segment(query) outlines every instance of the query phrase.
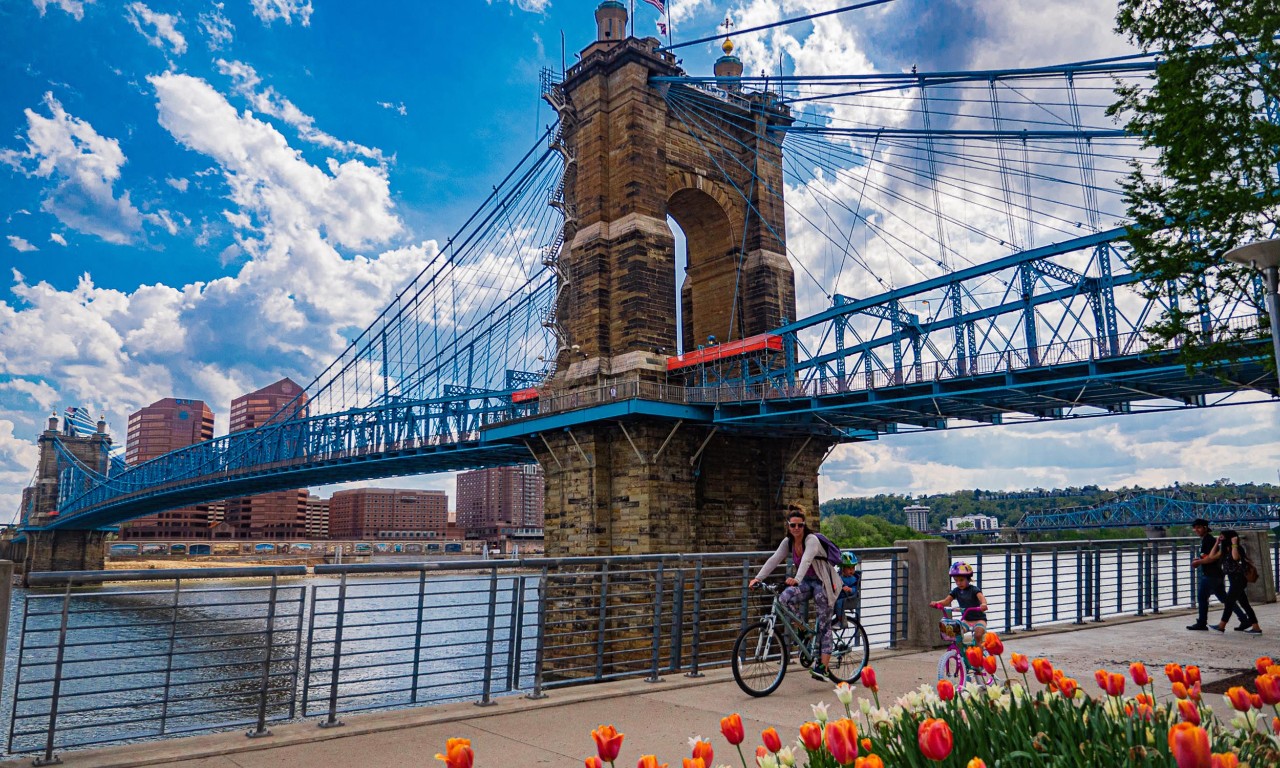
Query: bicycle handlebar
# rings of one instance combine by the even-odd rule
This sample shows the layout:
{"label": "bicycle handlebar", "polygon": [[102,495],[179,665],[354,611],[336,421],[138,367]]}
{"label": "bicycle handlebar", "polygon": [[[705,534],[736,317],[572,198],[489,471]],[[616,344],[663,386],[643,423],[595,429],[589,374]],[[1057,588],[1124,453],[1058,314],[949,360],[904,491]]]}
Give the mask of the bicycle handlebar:
{"label": "bicycle handlebar", "polygon": [[[933,604],[934,607],[944,612],[944,613],[948,618],[952,617],[954,612],[956,609],[950,606],[945,606]],[[972,607],[964,610],[961,617],[962,620],[967,619],[970,612],[983,612],[983,608],[980,606]]]}

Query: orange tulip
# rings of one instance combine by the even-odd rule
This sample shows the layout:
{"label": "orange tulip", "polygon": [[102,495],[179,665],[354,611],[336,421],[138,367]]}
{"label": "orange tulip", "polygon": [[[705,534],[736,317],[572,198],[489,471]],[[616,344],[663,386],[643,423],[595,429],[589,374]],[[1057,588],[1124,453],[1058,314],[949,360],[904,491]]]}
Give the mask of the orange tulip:
{"label": "orange tulip", "polygon": [[1250,695],[1246,689],[1240,686],[1230,687],[1227,692],[1227,696],[1234,709],[1241,712],[1248,712],[1252,707],[1252,703]]}
{"label": "orange tulip", "polygon": [[1170,750],[1175,759],[1178,768],[1211,768],[1210,744],[1207,732],[1201,728],[1186,722],[1181,722],[1174,725],[1169,731],[1168,740]]}
{"label": "orange tulip", "polygon": [[994,656],[999,656],[1003,654],[1004,650],[1004,646],[998,635],[994,632],[988,632],[984,635],[983,642],[983,648],[989,653]]}
{"label": "orange tulip", "polygon": [[1202,689],[1200,683],[1198,682],[1188,690],[1188,694],[1189,698],[1194,701],[1200,701],[1202,697]]}
{"label": "orange tulip", "polygon": [[928,759],[938,761],[945,759],[951,752],[953,745],[953,736],[948,724],[944,720],[937,718],[928,718],[921,723],[918,729],[918,745],[923,755]]}
{"label": "orange tulip", "polygon": [[712,746],[709,742],[699,739],[694,743],[692,751],[692,757],[703,760],[706,765],[711,765],[714,757],[714,752]]}
{"label": "orange tulip", "polygon": [[729,744],[734,745],[739,745],[745,740],[745,734],[741,718],[738,713],[734,713],[721,719],[720,724],[721,733]]}
{"label": "orange tulip", "polygon": [[1267,674],[1259,675],[1255,680],[1255,688],[1263,703],[1269,705],[1273,705],[1280,704],[1280,678]]}
{"label": "orange tulip", "polygon": [[604,762],[613,763],[617,758],[623,741],[624,735],[617,732],[613,725],[602,725],[590,732],[596,744],[599,757]]}
{"label": "orange tulip", "polygon": [[863,669],[860,680],[864,687],[873,692],[878,692],[878,685],[875,671],[872,667],[868,666]]}
{"label": "orange tulip", "polygon": [[1018,673],[1025,674],[1029,668],[1029,659],[1024,655],[1016,652],[1011,655],[1011,662]]}
{"label": "orange tulip", "polygon": [[966,768],[987,768],[985,761],[978,757],[974,757],[967,763]]}
{"label": "orange tulip", "polygon": [[682,759],[682,768],[706,768],[706,763],[702,758],[694,757]]}
{"label": "orange tulip", "polygon": [[446,768],[472,768],[474,756],[469,739],[457,738],[448,738],[446,745],[445,754],[436,753],[435,759],[444,761]]}
{"label": "orange tulip", "polygon": [[954,698],[956,693],[954,685],[951,681],[945,679],[937,681],[937,691],[940,699],[944,701],[950,701]]}
{"label": "orange tulip", "polygon": [[994,674],[997,668],[997,657],[989,655],[983,658],[983,669],[989,674]]}
{"label": "orange tulip", "polygon": [[983,665],[983,659],[984,653],[982,648],[978,646],[969,646],[965,652],[966,659],[970,667],[977,669],[981,669]]}
{"label": "orange tulip", "polygon": [[1107,689],[1108,679],[1108,672],[1103,669],[1099,669],[1094,672],[1095,680],[1100,688],[1104,691]]}
{"label": "orange tulip", "polygon": [[858,755],[858,736],[856,724],[847,717],[827,723],[825,734],[825,741],[827,749],[835,760],[841,765],[849,765],[854,763]]}
{"label": "orange tulip", "polygon": [[593,755],[584,759],[585,768],[603,768],[603,763],[598,756]]}
{"label": "orange tulip", "polygon": [[764,746],[758,746],[755,753],[756,763],[757,766],[762,766],[765,758],[769,757],[770,753]]}
{"label": "orange tulip", "polygon": [[1147,686],[1151,681],[1145,666],[1142,662],[1132,662],[1129,669],[1130,675],[1134,682],[1141,687]]}
{"label": "orange tulip", "polygon": [[1194,685],[1201,682],[1200,668],[1198,666],[1188,665],[1185,669],[1187,685]]}
{"label": "orange tulip", "polygon": [[1172,691],[1176,698],[1180,700],[1188,699],[1189,696],[1187,688],[1185,684],[1181,682],[1174,682],[1172,685]]}
{"label": "orange tulip", "polygon": [[1053,668],[1050,662],[1042,658],[1036,658],[1032,663],[1036,679],[1043,685],[1047,685],[1053,681]]}
{"label": "orange tulip", "polygon": [[854,768],[884,768],[884,764],[882,760],[878,755],[872,754],[857,758],[854,764]]}
{"label": "orange tulip", "polygon": [[871,752],[872,747],[872,743],[870,739],[865,737],[860,740],[860,745],[863,751]]}
{"label": "orange tulip", "polygon": [[1280,736],[1280,717],[1273,717],[1272,724],[1272,730],[1274,734]]}
{"label": "orange tulip", "polygon": [[1177,703],[1179,714],[1182,720],[1197,726],[1201,724],[1201,717],[1198,708],[1191,702],[1187,700],[1179,700]]}
{"label": "orange tulip", "polygon": [[1272,658],[1263,656],[1256,659],[1255,663],[1255,667],[1259,674],[1266,674],[1269,667],[1275,664]]}
{"label": "orange tulip", "polygon": [[1211,768],[1237,768],[1240,764],[1237,755],[1233,753],[1221,753],[1211,755]]}
{"label": "orange tulip", "polygon": [[782,747],[782,743],[779,735],[775,729],[771,727],[764,730],[761,735],[764,746],[772,753],[778,752]]}
{"label": "orange tulip", "polygon": [[1107,677],[1107,683],[1105,689],[1109,696],[1118,697],[1124,694],[1125,686],[1125,678],[1122,674],[1116,673],[1110,673]]}
{"label": "orange tulip", "polygon": [[1262,699],[1258,694],[1254,693],[1255,694],[1250,694],[1250,700],[1253,708],[1260,710],[1262,709],[1264,705]]}
{"label": "orange tulip", "polygon": [[811,722],[813,721],[802,724],[799,731],[801,740],[807,750],[811,751],[815,751],[821,748],[823,741],[823,736],[822,727],[816,722]]}
{"label": "orange tulip", "polygon": [[1165,665],[1164,671],[1171,683],[1179,683],[1186,685],[1187,681],[1184,669],[1175,663],[1171,662]]}
{"label": "orange tulip", "polygon": [[1145,693],[1141,693],[1135,696],[1135,701],[1148,706],[1154,706],[1154,698],[1149,694]]}
{"label": "orange tulip", "polygon": [[637,764],[637,768],[667,768],[668,764],[664,763],[662,764],[658,764],[656,756],[652,755],[641,756]]}
{"label": "orange tulip", "polygon": [[1074,698],[1078,689],[1078,685],[1077,681],[1071,678],[1064,678],[1059,681],[1058,686],[1060,692],[1065,698],[1070,699]]}

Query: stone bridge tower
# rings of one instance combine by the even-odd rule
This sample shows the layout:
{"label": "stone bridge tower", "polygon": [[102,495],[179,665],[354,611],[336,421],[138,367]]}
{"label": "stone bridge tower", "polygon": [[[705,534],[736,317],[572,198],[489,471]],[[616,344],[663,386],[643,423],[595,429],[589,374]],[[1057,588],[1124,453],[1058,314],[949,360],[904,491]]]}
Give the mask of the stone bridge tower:
{"label": "stone bridge tower", "polygon": [[[728,46],[715,68],[722,89],[712,96],[716,107],[693,116],[671,104],[668,88],[689,89],[685,84],[652,83],[650,78],[685,74],[657,39],[627,37],[625,6],[608,0],[596,9],[597,38],[545,96],[559,114],[561,131],[554,145],[565,159],[564,188],[557,200],[566,217],[564,246],[549,261],[559,274],[559,294],[551,324],[561,346],[549,388],[554,395],[613,391],[618,384],[634,382],[666,383],[666,357],[677,353],[677,301],[686,351],[713,339],[721,343],[765,332],[795,317],[794,276],[786,255],[780,130],[791,124],[790,112],[771,93],[744,93],[737,84],[743,68]],[[548,552],[564,556],[755,549],[776,544],[782,532],[779,510],[787,502],[816,505],[816,472],[831,443],[823,439],[735,433],[684,418],[676,406],[661,414],[592,423],[541,434],[531,445],[547,476],[546,525]],[[675,239],[666,217],[676,220],[687,240],[685,279],[676,289]]]}

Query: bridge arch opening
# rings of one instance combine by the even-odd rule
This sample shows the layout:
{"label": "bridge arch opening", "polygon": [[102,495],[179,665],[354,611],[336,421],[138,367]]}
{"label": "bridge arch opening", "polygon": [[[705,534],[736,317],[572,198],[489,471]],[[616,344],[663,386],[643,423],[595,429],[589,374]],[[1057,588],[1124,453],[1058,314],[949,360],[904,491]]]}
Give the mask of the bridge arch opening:
{"label": "bridge arch opening", "polygon": [[[720,343],[743,336],[744,323],[741,298],[743,289],[738,280],[739,250],[729,214],[717,199],[702,189],[687,187],[673,193],[667,201],[667,215],[676,240],[675,276],[679,286],[677,344],[682,352],[710,343]],[[683,239],[683,255],[679,243]]]}

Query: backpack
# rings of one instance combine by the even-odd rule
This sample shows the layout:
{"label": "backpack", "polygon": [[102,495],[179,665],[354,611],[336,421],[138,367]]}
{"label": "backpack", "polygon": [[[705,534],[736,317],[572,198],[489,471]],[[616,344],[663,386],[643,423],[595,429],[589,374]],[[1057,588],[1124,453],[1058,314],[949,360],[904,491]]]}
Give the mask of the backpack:
{"label": "backpack", "polygon": [[813,533],[823,545],[825,549],[827,561],[834,567],[838,569],[842,560],[842,552],[838,546],[823,534],[815,532]]}

